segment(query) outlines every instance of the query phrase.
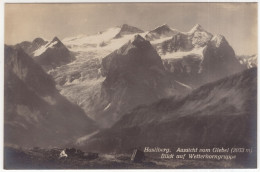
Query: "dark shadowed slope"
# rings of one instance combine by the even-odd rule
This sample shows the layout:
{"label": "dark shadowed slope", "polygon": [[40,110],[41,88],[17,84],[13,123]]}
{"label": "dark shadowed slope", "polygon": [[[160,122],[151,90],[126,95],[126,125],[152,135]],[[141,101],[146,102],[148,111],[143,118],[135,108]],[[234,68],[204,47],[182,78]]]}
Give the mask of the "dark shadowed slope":
{"label": "dark shadowed slope", "polygon": [[219,146],[230,146],[256,147],[256,123],[257,113],[256,109],[257,95],[257,69],[253,68],[240,73],[205,85],[195,90],[188,95],[182,98],[173,97],[161,100],[148,106],[141,106],[135,109],[130,113],[124,116],[109,130],[101,132],[88,140],[85,146],[86,149],[109,152],[119,151],[131,151],[134,147],[155,146],[165,147],[190,146],[206,147]]}
{"label": "dark shadowed slope", "polygon": [[42,68],[38,65],[20,48],[16,48],[5,46],[5,65],[4,106],[4,141],[5,145],[12,144],[18,145],[23,147],[38,146],[46,147],[51,146],[60,146],[68,143],[95,130],[96,128],[95,123],[85,115],[82,109],[63,98],[56,89],[53,81],[50,76],[45,73]]}

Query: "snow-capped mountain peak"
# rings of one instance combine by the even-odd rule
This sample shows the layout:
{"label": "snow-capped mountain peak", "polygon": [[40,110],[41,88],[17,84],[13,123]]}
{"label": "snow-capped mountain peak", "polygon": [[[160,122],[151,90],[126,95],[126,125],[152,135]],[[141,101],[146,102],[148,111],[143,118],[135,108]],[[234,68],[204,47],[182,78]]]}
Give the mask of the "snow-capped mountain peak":
{"label": "snow-capped mountain peak", "polygon": [[136,27],[128,25],[129,24],[123,24],[121,27],[120,33],[121,32],[125,32],[125,31],[129,32],[133,32],[140,33],[144,32],[144,31]]}
{"label": "snow-capped mountain peak", "polygon": [[144,31],[136,27],[128,25],[129,24],[123,24],[121,27],[121,29],[118,34],[116,34],[114,38],[117,39],[123,37],[125,35],[129,35],[139,33],[143,33]]}
{"label": "snow-capped mountain peak", "polygon": [[58,37],[55,36],[51,42],[56,42],[54,41],[61,42]]}
{"label": "snow-capped mountain peak", "polygon": [[52,41],[48,43],[45,43],[47,44],[41,46],[40,48],[35,51],[34,51],[33,55],[35,56],[39,56],[43,53],[49,48],[51,48],[58,47],[62,45],[61,41],[56,37],[54,37]]}
{"label": "snow-capped mountain peak", "polygon": [[171,29],[168,24],[165,23],[161,25],[156,27],[156,28],[152,30],[168,29]]}
{"label": "snow-capped mountain peak", "polygon": [[161,34],[165,32],[168,32],[172,30],[167,24],[164,24],[160,26],[155,28],[152,32],[157,32],[155,33]]}
{"label": "snow-capped mountain peak", "polygon": [[166,24],[164,24],[158,27],[153,30],[149,31],[148,34],[146,34],[145,38],[150,41],[151,41],[163,38],[170,37],[180,32],[174,29],[172,29]]}

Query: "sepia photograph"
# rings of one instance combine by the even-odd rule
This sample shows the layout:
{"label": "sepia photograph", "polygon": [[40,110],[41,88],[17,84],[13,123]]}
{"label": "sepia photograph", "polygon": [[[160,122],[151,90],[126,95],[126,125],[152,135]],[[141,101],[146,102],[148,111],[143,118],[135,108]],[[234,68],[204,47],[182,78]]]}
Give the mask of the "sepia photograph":
{"label": "sepia photograph", "polygon": [[4,169],[151,169],[257,169],[257,74],[258,40],[258,2],[138,2],[24,3],[6,3],[4,5],[4,75],[3,160]]}

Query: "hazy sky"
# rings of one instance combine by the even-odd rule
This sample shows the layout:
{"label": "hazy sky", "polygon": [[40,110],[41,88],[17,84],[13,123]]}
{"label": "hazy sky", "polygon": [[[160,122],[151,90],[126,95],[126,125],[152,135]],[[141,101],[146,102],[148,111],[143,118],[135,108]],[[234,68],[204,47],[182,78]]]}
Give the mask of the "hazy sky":
{"label": "hazy sky", "polygon": [[75,36],[81,34],[93,34],[114,26],[119,26],[125,23],[138,27],[144,30],[151,30],[158,26],[166,23],[173,28],[182,31],[188,31],[197,23],[201,25],[206,30],[214,34],[220,34],[224,35],[237,54],[250,54],[257,53],[257,3],[114,3],[110,4],[102,3],[97,4],[91,3],[83,4],[5,4],[5,44],[14,44],[25,40],[30,41],[37,37],[41,37],[47,39],[52,39],[55,35],[62,39],[66,37]]}

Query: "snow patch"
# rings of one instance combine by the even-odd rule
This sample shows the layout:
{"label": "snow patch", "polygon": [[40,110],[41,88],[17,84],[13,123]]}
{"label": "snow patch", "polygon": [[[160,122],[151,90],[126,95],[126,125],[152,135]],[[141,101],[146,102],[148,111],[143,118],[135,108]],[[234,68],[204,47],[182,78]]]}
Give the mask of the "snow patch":
{"label": "snow patch", "polygon": [[171,39],[173,37],[171,36],[167,37],[163,37],[155,40],[150,41],[151,44],[158,44]]}
{"label": "snow patch", "polygon": [[191,88],[190,86],[175,80],[175,82],[176,82],[181,85],[191,90],[192,90],[192,86]]}
{"label": "snow patch", "polygon": [[104,111],[108,110],[111,105],[111,103],[109,103],[104,109]]}
{"label": "snow patch", "polygon": [[42,46],[38,49],[35,51],[34,50],[33,56],[38,56],[45,52],[47,49],[48,48],[44,45]]}
{"label": "snow patch", "polygon": [[48,43],[42,46],[38,49],[34,51],[33,55],[35,56],[39,56],[45,52],[48,48],[54,48],[54,44],[55,45],[59,42],[57,41],[53,41],[55,42]]}
{"label": "snow patch", "polygon": [[161,55],[161,58],[164,59],[176,59],[181,58],[185,56],[194,54],[200,56],[202,59],[203,57],[203,51],[205,47],[201,47],[203,48],[194,48],[193,50],[185,52],[180,52],[182,51],[176,52],[166,53],[165,55]]}

